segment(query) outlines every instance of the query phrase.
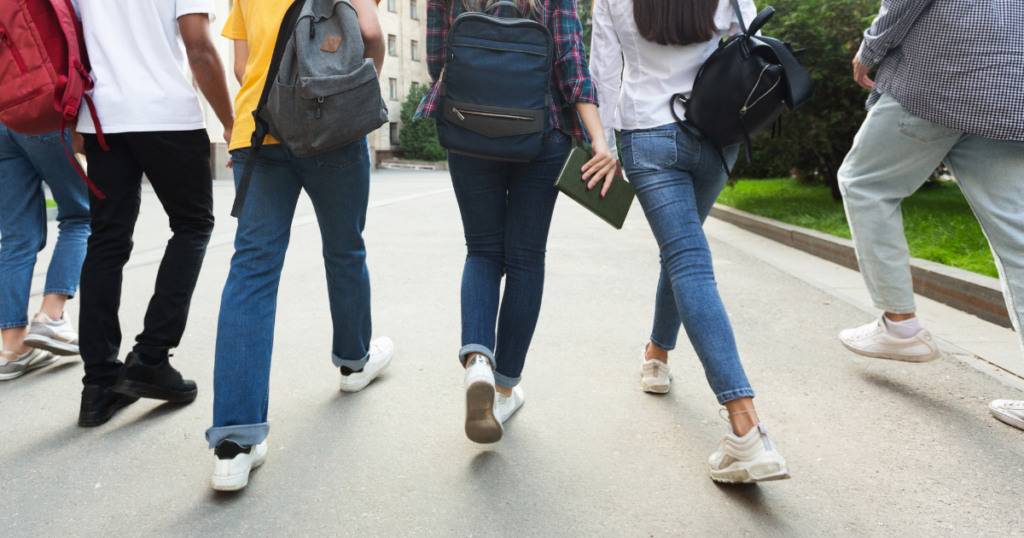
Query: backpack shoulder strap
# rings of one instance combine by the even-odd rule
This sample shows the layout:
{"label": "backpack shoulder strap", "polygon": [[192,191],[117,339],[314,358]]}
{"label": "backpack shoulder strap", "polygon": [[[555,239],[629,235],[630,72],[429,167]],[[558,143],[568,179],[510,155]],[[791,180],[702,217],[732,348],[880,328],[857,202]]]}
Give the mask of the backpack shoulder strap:
{"label": "backpack shoulder strap", "polygon": [[813,81],[800,64],[790,47],[777,39],[761,36],[756,39],[772,48],[783,69],[786,86],[785,100],[788,107],[792,109],[805,103],[813,97],[815,93]]}
{"label": "backpack shoulder strap", "polygon": [[280,27],[263,89],[256,108],[252,112],[255,125],[251,140],[252,151],[247,160],[240,179],[232,209],[231,216],[239,218],[243,210],[247,193],[255,167],[257,159],[265,137],[269,132],[269,125],[260,115],[266,107],[273,84],[276,80],[287,43],[292,36],[305,0],[295,0],[285,13]]}

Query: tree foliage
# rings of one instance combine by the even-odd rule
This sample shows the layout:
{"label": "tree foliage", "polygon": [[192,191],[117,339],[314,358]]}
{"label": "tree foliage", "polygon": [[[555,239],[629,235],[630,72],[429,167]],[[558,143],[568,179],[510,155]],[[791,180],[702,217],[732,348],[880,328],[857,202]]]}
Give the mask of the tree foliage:
{"label": "tree foliage", "polygon": [[429,90],[429,86],[415,83],[411,85],[406,101],[402,104],[401,119],[403,126],[399,133],[399,140],[400,146],[405,153],[406,158],[432,162],[447,160],[446,150],[440,146],[435,125],[435,120],[431,118],[424,118],[414,119],[415,112],[420,102]]}
{"label": "tree foliage", "polygon": [[864,104],[869,93],[853,81],[851,63],[859,48],[864,30],[879,11],[880,0],[758,0],[759,9],[771,4],[778,11],[762,31],[766,35],[792,42],[795,48],[806,48],[801,63],[815,83],[816,95],[809,103],[783,114],[783,136],[772,139],[766,133],[755,140],[756,160],[748,165],[742,157],[734,173],[734,177],[772,177],[789,176],[791,171],[802,181],[824,183],[832,189],[834,199],[841,200],[837,179],[838,169],[852,145],[853,139],[866,115]]}

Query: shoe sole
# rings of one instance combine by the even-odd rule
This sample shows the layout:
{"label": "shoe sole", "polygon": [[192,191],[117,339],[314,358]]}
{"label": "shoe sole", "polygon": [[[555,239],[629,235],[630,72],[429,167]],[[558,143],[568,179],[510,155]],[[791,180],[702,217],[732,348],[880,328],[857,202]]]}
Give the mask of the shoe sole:
{"label": "shoe sole", "polygon": [[990,408],[990,413],[998,420],[1008,425],[1024,430],[1024,420],[1018,419],[1017,417],[1000,412],[1002,411]]}
{"label": "shoe sole", "polygon": [[465,433],[471,441],[482,444],[487,444],[497,442],[502,438],[503,432],[502,425],[494,414],[495,387],[484,380],[472,382],[467,389],[466,397],[467,407],[465,429]]}
{"label": "shoe sole", "polygon": [[10,374],[0,374],[0,381],[12,380],[18,378],[31,371],[48,366],[58,361],[62,357],[56,356],[51,357],[51,358],[41,362],[32,364],[22,371]]}
{"label": "shoe sole", "polygon": [[173,391],[160,387],[148,384],[138,382],[123,380],[118,380],[113,387],[114,391],[122,394],[138,398],[142,398],[162,400],[175,403],[184,403],[193,401],[197,396],[197,389],[192,391],[186,392]]}
{"label": "shoe sole", "polygon": [[392,354],[378,371],[371,377],[366,378],[365,380],[357,384],[346,386],[343,382],[339,388],[342,392],[353,393],[361,391],[382,374],[389,366],[393,357],[393,351]]}
{"label": "shoe sole", "polygon": [[63,342],[47,337],[39,335],[33,335],[29,334],[24,341],[24,345],[30,347],[47,351],[59,356],[72,356],[79,355],[79,346]]}
{"label": "shoe sole", "polygon": [[218,491],[239,491],[247,486],[250,473],[264,463],[267,457],[267,453],[264,453],[261,457],[254,461],[249,470],[244,473],[228,477],[221,477],[213,476],[211,479],[211,488]]}
{"label": "shoe sole", "polygon": [[737,462],[720,471],[710,470],[710,476],[714,482],[736,484],[747,484],[771,481],[783,480],[791,478],[785,462],[770,461],[756,463],[748,465]]}
{"label": "shoe sole", "polygon": [[646,382],[642,382],[642,389],[644,392],[658,394],[667,394],[670,390],[670,384],[662,385],[650,385]]}
{"label": "shoe sole", "polygon": [[845,341],[841,339],[842,344],[849,350],[857,354],[868,357],[892,360],[904,362],[921,363],[937,360],[941,357],[941,351],[937,350],[930,354],[917,356],[893,354],[889,353],[865,351],[852,346]]}
{"label": "shoe sole", "polygon": [[108,414],[104,416],[93,418],[84,418],[80,415],[78,422],[79,427],[95,427],[106,423],[120,410],[136,402],[140,398],[134,397],[130,397],[126,398],[122,398],[108,410]]}

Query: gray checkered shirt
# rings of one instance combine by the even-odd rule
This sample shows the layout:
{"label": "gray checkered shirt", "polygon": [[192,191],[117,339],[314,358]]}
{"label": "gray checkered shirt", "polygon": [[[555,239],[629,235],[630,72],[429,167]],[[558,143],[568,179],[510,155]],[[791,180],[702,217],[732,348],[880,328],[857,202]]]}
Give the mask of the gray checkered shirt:
{"label": "gray checkered shirt", "polygon": [[870,109],[884,92],[890,94],[909,112],[946,127],[993,139],[1024,141],[1024,0],[883,0],[879,15],[866,32],[860,51],[860,61],[866,65],[880,65],[866,106]]}

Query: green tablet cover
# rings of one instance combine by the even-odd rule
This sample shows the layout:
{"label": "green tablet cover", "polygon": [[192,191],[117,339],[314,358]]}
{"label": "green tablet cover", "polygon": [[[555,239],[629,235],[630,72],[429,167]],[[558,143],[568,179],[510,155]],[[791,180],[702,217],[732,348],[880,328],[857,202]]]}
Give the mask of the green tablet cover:
{"label": "green tablet cover", "polygon": [[634,186],[618,175],[614,177],[612,184],[604,198],[602,198],[600,192],[603,186],[603,180],[595,185],[593,189],[588,190],[586,182],[582,180],[582,168],[592,157],[592,152],[580,144],[575,144],[556,181],[555,187],[617,229],[621,229],[634,199],[636,190]]}

